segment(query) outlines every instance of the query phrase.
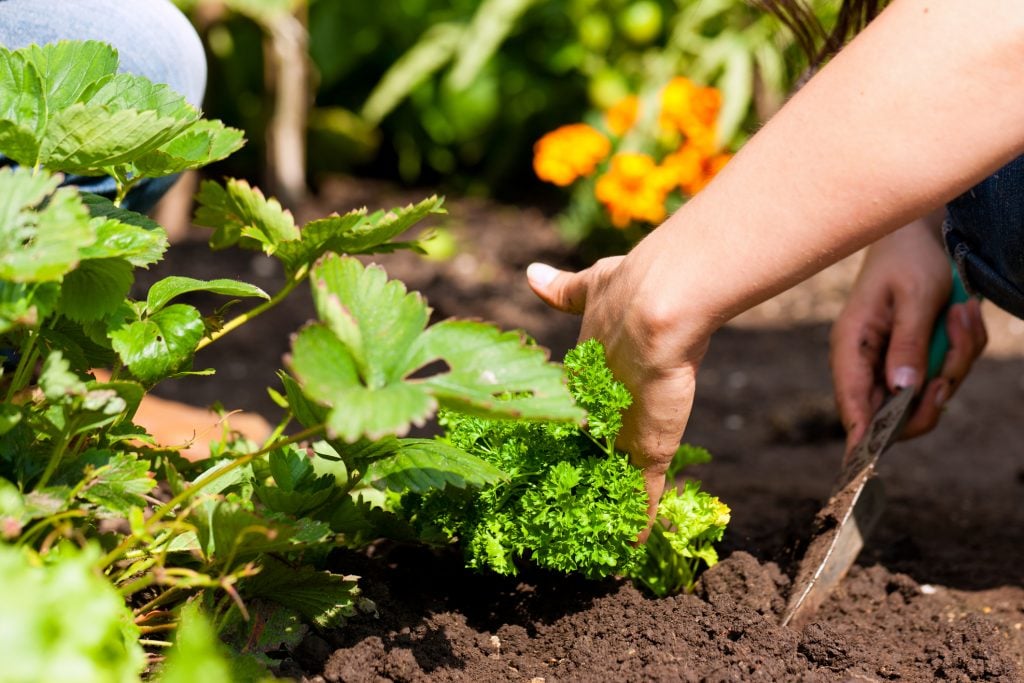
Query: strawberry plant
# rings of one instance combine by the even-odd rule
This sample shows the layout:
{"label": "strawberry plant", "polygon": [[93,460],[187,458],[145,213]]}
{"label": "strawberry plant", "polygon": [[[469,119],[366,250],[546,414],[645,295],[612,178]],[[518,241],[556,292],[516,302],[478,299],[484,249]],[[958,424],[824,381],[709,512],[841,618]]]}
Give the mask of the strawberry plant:
{"label": "strawberry plant", "polygon": [[[308,629],[337,626],[357,610],[374,608],[358,594],[357,579],[318,568],[327,550],[340,545],[357,546],[402,523],[387,504],[388,495],[484,486],[506,476],[497,467],[448,443],[400,437],[442,407],[490,418],[542,418],[572,422],[583,418],[563,385],[561,369],[519,335],[476,322],[446,321],[430,326],[427,303],[375,266],[365,266],[351,255],[418,247],[395,239],[418,221],[443,210],[437,197],[393,212],[356,211],[299,225],[280,205],[243,181],[205,182],[199,191],[196,223],[210,227],[212,248],[255,248],[281,261],[287,278],[279,291],[269,293],[244,282],[171,276],[158,281],[140,298],[131,297],[135,269],[156,263],[168,245],[158,224],[120,206],[130,189],[142,180],[201,166],[240,147],[242,133],[206,119],[169,89],[117,71],[117,52],[99,43],[66,43],[0,52],[0,151],[20,166],[0,170],[0,338],[5,360],[0,373],[0,561],[6,590],[15,592],[0,622],[5,644],[20,650],[20,670],[8,669],[12,680],[133,680],[147,665],[166,680],[192,680],[197,666],[250,680],[266,668],[265,651],[296,644]],[[253,444],[227,431],[208,459],[193,463],[157,443],[131,420],[148,391],[166,378],[213,371],[193,368],[196,352],[282,302],[307,281],[312,286],[319,319],[298,332],[275,396],[287,414],[267,441]],[[259,303],[229,319],[218,309],[203,312],[179,298],[196,290]],[[113,201],[61,185],[61,172],[111,175],[119,187]],[[214,632],[248,654],[227,664],[216,644],[202,644]],[[55,593],[66,595],[68,610],[45,608]],[[90,370],[110,367],[110,380],[98,381]],[[86,626],[77,638],[54,637]]]}

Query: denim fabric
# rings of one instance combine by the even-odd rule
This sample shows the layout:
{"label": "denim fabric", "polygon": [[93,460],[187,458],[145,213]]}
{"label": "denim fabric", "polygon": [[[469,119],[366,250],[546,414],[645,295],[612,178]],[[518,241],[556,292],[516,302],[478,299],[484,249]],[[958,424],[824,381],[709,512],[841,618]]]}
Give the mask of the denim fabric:
{"label": "denim fabric", "polygon": [[[206,84],[206,62],[202,43],[186,17],[168,0],[0,0],[0,44],[12,50],[34,43],[43,44],[63,39],[98,40],[111,44],[118,50],[121,71],[143,75],[155,82],[167,84],[197,107],[201,104]],[[129,194],[125,201],[125,207],[145,213],[173,183],[176,177],[142,180]],[[109,177],[93,177],[69,176],[64,183],[79,186],[82,190],[113,197],[116,183]],[[0,154],[0,166],[5,161]]]}
{"label": "denim fabric", "polygon": [[946,221],[943,230],[946,246],[969,292],[986,297],[997,305],[1020,318],[1024,318],[1024,156],[1004,167],[981,183],[948,204]]}

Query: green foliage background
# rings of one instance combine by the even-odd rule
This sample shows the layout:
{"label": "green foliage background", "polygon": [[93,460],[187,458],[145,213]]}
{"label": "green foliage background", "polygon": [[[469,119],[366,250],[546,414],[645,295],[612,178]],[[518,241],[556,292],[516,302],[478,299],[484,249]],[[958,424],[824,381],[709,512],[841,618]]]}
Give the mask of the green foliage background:
{"label": "green foliage background", "polygon": [[[677,74],[723,88],[727,102],[722,117],[727,140],[738,144],[754,124],[777,108],[806,63],[789,33],[772,18],[741,0],[385,0],[370,2],[346,0],[226,1],[235,11],[202,28],[212,51],[209,113],[252,133],[256,144],[234,159],[236,175],[259,165],[260,140],[256,134],[267,120],[261,30],[253,20],[253,5],[270,12],[290,7],[308,19],[309,51],[315,68],[313,109],[310,118],[310,166],[316,172],[347,170],[420,183],[437,183],[461,191],[517,197],[540,188],[529,168],[533,143],[545,132],[607,106],[623,95],[658,85]],[[838,0],[812,0],[811,4],[826,24],[833,19]],[[191,0],[181,3],[193,8],[215,0]]]}

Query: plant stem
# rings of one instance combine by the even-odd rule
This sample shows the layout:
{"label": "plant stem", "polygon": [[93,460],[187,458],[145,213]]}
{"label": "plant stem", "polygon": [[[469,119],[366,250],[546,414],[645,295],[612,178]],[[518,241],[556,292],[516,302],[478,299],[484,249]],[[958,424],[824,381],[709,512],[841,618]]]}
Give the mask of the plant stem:
{"label": "plant stem", "polygon": [[29,339],[25,346],[18,364],[13,375],[6,399],[6,403],[11,403],[15,394],[22,389],[27,382],[25,375],[29,374],[34,366],[38,356],[38,352],[36,348],[36,342],[39,335],[30,333]]}
{"label": "plant stem", "polygon": [[22,545],[27,545],[29,541],[40,533],[44,529],[66,519],[87,517],[88,513],[83,510],[69,510],[40,520],[20,536],[17,542]]}
{"label": "plant stem", "polygon": [[[322,433],[325,429],[325,425],[318,425],[302,431],[292,436],[264,447],[251,453],[245,454],[237,458],[229,465],[213,473],[198,485],[194,485],[187,488],[156,510],[143,526],[142,533],[148,534],[153,526],[176,507],[203,489],[209,484],[230,472],[275,449],[291,444],[307,440]],[[126,537],[124,541],[102,558],[99,566],[104,569],[117,560],[138,541],[136,534]]]}
{"label": "plant stem", "polygon": [[70,432],[74,431],[66,428],[61,434],[51,453],[47,466],[33,490],[39,490],[45,487],[56,470],[62,459],[63,454],[71,440],[72,436]]}
{"label": "plant stem", "polygon": [[201,340],[197,346],[196,351],[200,350],[237,328],[277,305],[285,298],[300,284],[305,280],[308,272],[307,267],[303,266],[291,278],[273,297],[250,310],[237,316],[226,323],[220,328]]}
{"label": "plant stem", "polygon": [[140,639],[138,642],[142,645],[146,645],[159,647],[170,648],[173,644],[167,641],[154,640],[148,639]]}

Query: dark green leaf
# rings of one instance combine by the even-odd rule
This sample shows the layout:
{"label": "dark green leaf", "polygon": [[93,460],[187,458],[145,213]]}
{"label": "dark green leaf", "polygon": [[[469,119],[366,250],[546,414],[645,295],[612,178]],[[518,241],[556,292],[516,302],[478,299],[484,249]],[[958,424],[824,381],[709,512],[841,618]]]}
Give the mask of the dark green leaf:
{"label": "dark green leaf", "polygon": [[404,439],[398,451],[393,456],[373,461],[369,466],[365,479],[372,483],[377,483],[397,492],[411,491],[417,493],[424,493],[433,489],[443,489],[448,486],[463,488],[470,486],[481,486],[497,482],[506,476],[501,470],[490,463],[442,441],[425,439]]}
{"label": "dark green leaf", "polygon": [[264,560],[261,572],[246,583],[245,594],[264,598],[296,610],[322,628],[337,628],[344,625],[345,618],[355,614],[355,599],[358,594],[355,577],[317,571],[305,565],[294,567],[268,556]]}
{"label": "dark green leaf", "polygon": [[133,266],[128,261],[118,258],[101,258],[81,261],[77,268],[65,276],[58,310],[69,319],[79,322],[84,322],[101,319],[115,312],[128,294],[134,281]]}
{"label": "dark green leaf", "polygon": [[194,307],[181,304],[176,304],[165,308],[145,319],[130,323],[110,331],[110,338],[114,349],[133,375],[144,383],[151,384],[189,365],[196,348],[205,331],[202,316]]}

